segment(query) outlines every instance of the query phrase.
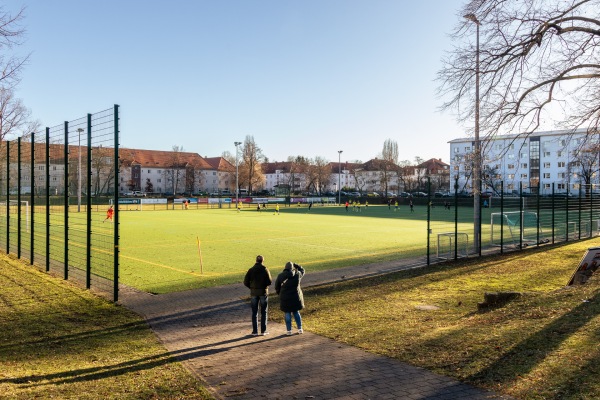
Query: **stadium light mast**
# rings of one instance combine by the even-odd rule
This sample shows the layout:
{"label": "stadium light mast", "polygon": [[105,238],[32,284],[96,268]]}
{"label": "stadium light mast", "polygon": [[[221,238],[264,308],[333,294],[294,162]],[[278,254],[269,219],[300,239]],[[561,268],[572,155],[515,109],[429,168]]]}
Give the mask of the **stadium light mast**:
{"label": "stadium light mast", "polygon": [[470,13],[463,17],[476,24],[476,50],[475,73],[475,110],[474,153],[473,184],[474,188],[473,192],[474,196],[474,249],[477,254],[481,255],[481,228],[480,224],[481,218],[481,203],[480,199],[481,193],[481,151],[479,134],[480,130],[479,122],[480,116],[480,97],[479,93],[480,79],[480,44],[480,22],[474,14]]}
{"label": "stadium light mast", "polygon": [[82,183],[81,164],[82,161],[81,156],[82,158],[81,151],[81,133],[85,130],[81,128],[77,128],[78,136],[78,178],[77,199],[78,203],[77,204],[77,212],[80,212],[81,208],[81,193],[82,195],[81,187]]}
{"label": "stadium light mast", "polygon": [[238,207],[239,199],[239,170],[238,153],[239,145],[241,145],[241,142],[240,142],[235,141],[234,144],[236,148],[236,197],[236,208]]}
{"label": "stadium light mast", "polygon": [[338,163],[339,161],[338,170],[338,205],[341,204],[341,153],[344,151],[340,150],[338,152]]}

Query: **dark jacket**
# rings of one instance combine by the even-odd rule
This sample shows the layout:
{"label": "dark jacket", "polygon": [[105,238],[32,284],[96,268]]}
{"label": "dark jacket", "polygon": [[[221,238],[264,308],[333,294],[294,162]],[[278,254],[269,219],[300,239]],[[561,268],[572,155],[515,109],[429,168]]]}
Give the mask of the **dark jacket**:
{"label": "dark jacket", "polygon": [[251,293],[249,294],[252,296],[259,296],[268,295],[268,286],[271,286],[272,281],[271,275],[267,267],[260,263],[256,263],[255,265],[248,270],[246,274],[243,282],[246,287],[250,288]]}
{"label": "dark jacket", "polygon": [[304,308],[304,300],[300,282],[306,271],[299,265],[294,263],[294,267],[291,271],[286,269],[279,274],[275,283],[275,289],[280,299],[280,309],[284,312],[291,312],[298,311]]}

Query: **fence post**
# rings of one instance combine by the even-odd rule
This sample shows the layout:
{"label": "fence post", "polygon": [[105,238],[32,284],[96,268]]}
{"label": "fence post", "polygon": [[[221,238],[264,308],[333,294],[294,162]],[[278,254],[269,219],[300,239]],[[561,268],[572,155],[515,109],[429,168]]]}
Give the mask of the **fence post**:
{"label": "fence post", "polygon": [[6,166],[7,170],[6,189],[6,225],[7,223],[6,230],[7,228],[6,235],[6,254],[10,254],[10,141],[6,141],[7,160],[7,164]]}
{"label": "fence post", "polygon": [[68,268],[69,256],[68,252],[69,228],[69,182],[69,154],[68,123],[66,120],[64,123],[64,156],[64,204],[63,203],[64,211],[64,279],[68,280]]}
{"label": "fence post", "polygon": [[430,263],[430,250],[431,228],[431,181],[429,175],[427,178],[428,193],[427,200],[427,264],[429,267]]}
{"label": "fence post", "polygon": [[594,194],[594,188],[590,182],[588,190],[590,194],[590,237],[593,237],[592,233],[594,218],[593,213],[594,215],[594,204],[593,200]]}
{"label": "fence post", "polygon": [[92,161],[91,163],[92,151],[91,144],[92,138],[91,133],[92,127],[92,123],[91,121],[92,115],[88,113],[87,116],[87,154],[86,167],[87,171],[86,194],[86,288],[91,288],[91,241],[92,219],[91,194],[91,184],[92,176],[91,169]]}
{"label": "fence post", "polygon": [[[455,188],[454,197],[454,235],[455,239],[454,244],[454,260],[457,260],[458,258],[457,254],[458,250],[458,246],[456,238],[458,237],[458,174],[457,174],[455,179],[454,190]],[[468,256],[468,250],[467,248],[467,252],[466,256]]]}
{"label": "fence post", "polygon": [[538,183],[536,201],[536,210],[537,214],[536,223],[536,229],[537,233],[536,238],[536,247],[539,247],[540,243],[540,227],[541,223],[540,218],[540,192],[541,186],[539,181]]}
{"label": "fence post", "polygon": [[581,208],[582,204],[582,186],[580,183],[579,187],[578,208],[578,238],[580,241],[581,237],[581,232],[582,216],[582,212]]}
{"label": "fence post", "polygon": [[524,201],[522,182],[519,182],[519,218],[520,222],[519,241],[519,248],[522,249],[523,247],[523,231],[524,223],[523,225],[524,207]]}
{"label": "fence post", "polygon": [[21,147],[22,139],[20,136],[17,140],[17,258],[20,259],[21,257],[21,247],[22,243],[21,226],[22,211],[21,208],[21,182],[22,178],[21,173]]}
{"label": "fence post", "polygon": [[119,261],[119,205],[118,207],[119,193],[119,153],[119,106],[115,104],[114,107],[114,169],[115,173],[114,180],[114,202],[115,206],[114,221],[114,231],[113,235],[114,239],[113,254],[114,273],[113,280],[113,301],[118,302],[118,293]]}
{"label": "fence post", "polygon": [[46,272],[50,271],[50,128],[46,127],[45,155],[45,169],[46,191],[46,220],[45,227],[46,231],[45,240],[45,246]]}
{"label": "fence post", "polygon": [[567,194],[565,202],[565,215],[566,233],[565,242],[568,242],[569,240],[569,198],[570,192],[568,186],[567,189]]}
{"label": "fence post", "polygon": [[504,242],[504,188],[504,183],[502,180],[500,184],[501,185],[501,189],[500,210],[500,253],[503,254]]}
{"label": "fence post", "polygon": [[34,193],[35,189],[35,134],[33,131],[31,134],[31,154],[30,177],[30,205],[29,209],[30,217],[30,227],[29,225],[30,233],[30,264],[33,265],[34,263],[34,258],[35,254],[34,250],[35,246],[34,224],[35,218],[35,209],[34,205],[35,199]]}
{"label": "fence post", "polygon": [[552,186],[551,209],[551,228],[552,244],[556,243],[555,242],[555,184],[553,181]]}

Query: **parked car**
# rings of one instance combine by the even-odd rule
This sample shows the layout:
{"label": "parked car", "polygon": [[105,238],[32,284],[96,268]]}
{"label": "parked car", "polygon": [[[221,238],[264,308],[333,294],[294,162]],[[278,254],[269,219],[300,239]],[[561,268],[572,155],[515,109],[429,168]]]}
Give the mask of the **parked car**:
{"label": "parked car", "polygon": [[399,194],[398,192],[398,197],[406,198],[411,197],[411,194],[406,192],[400,192]]}
{"label": "parked car", "polygon": [[132,192],[128,192],[124,195],[129,196],[140,197],[144,197],[146,196],[144,192],[138,191],[130,191]]}
{"label": "parked car", "polygon": [[434,193],[434,197],[438,198],[447,197],[451,197],[451,193],[449,192],[444,192],[438,191]]}
{"label": "parked car", "polygon": [[361,193],[359,192],[351,192],[347,194],[349,195],[347,196],[354,197],[361,197]]}
{"label": "parked car", "polygon": [[414,192],[411,194],[415,197],[427,197],[428,195],[427,193],[423,192]]}

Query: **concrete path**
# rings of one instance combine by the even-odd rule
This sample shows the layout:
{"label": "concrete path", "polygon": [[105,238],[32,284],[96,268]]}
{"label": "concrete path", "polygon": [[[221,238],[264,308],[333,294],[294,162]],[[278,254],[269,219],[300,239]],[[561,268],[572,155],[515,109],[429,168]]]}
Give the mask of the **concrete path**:
{"label": "concrete path", "polygon": [[[368,353],[364,351],[311,333],[308,325],[302,335],[285,336],[285,325],[269,322],[269,336],[251,337],[250,306],[246,300],[250,292],[240,284],[161,295],[151,295],[123,287],[120,291],[120,303],[145,317],[153,330],[171,353],[207,384],[217,398],[254,399],[494,399],[509,399],[389,358]],[[304,287],[359,277],[376,275],[425,265],[424,259],[414,264],[396,262],[367,265],[317,273],[308,272],[302,282]],[[269,312],[280,312],[276,301],[271,301]],[[280,272],[278,267],[269,266],[274,277]]]}

